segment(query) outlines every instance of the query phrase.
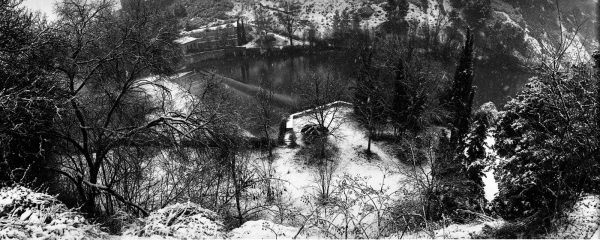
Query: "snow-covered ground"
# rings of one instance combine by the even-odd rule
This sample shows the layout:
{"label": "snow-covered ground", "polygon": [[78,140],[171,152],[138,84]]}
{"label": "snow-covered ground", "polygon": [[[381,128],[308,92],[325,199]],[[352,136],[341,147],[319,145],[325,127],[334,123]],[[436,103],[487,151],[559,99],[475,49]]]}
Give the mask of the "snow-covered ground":
{"label": "snow-covered ground", "polygon": [[489,158],[493,160],[493,165],[489,166],[488,165],[484,171],[484,175],[482,179],[484,186],[484,190],[486,201],[491,202],[498,195],[499,189],[498,183],[495,178],[495,172],[494,168],[498,163],[498,159],[496,151],[493,149],[495,142],[494,137],[488,136],[485,141],[485,148],[486,154]]}
{"label": "snow-covered ground", "polygon": [[563,226],[564,227],[559,228],[557,232],[549,234],[546,238],[579,239],[586,239],[590,238],[595,239],[600,239],[600,196],[596,195],[589,195],[587,196],[583,196],[574,206],[572,210],[567,213],[566,221]]}
{"label": "snow-covered ground", "polygon": [[[373,154],[371,161],[362,153],[366,150],[367,138],[365,134],[366,131],[355,122],[350,120],[353,109],[347,106],[340,106],[336,118],[333,122],[332,126],[339,126],[328,139],[338,148],[337,165],[337,169],[334,174],[334,179],[338,179],[345,174],[350,174],[359,177],[365,178],[372,187],[378,189],[383,186],[389,189],[390,193],[400,190],[401,184],[399,182],[407,177],[394,170],[398,165],[398,160],[393,156],[386,152],[376,143],[372,143],[371,150]],[[282,147],[275,150],[276,155],[278,156],[274,163],[275,170],[281,174],[280,178],[285,182],[285,186],[292,199],[296,199],[299,207],[305,205],[299,200],[305,195],[310,194],[314,194],[315,182],[314,169],[304,163],[304,156],[300,155],[302,149],[306,146],[300,133],[303,126],[310,123],[315,123],[310,114],[294,119],[293,124],[294,131],[298,136],[297,143],[299,147],[294,148]]]}

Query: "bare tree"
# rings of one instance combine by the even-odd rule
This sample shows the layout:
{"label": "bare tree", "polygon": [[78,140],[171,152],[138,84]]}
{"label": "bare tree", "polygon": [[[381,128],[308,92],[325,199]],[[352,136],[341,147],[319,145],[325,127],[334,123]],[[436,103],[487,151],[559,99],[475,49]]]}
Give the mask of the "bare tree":
{"label": "bare tree", "polygon": [[295,32],[302,27],[300,24],[301,22],[299,16],[300,11],[302,6],[297,0],[285,0],[281,2],[279,11],[277,11],[276,15],[280,23],[284,28],[289,37],[290,46],[293,46],[293,37]]}
{"label": "bare tree", "polygon": [[272,18],[271,13],[261,5],[259,4],[258,4],[254,6],[254,24],[258,33],[260,39],[261,38],[265,38],[267,34],[267,32],[271,30],[272,26],[271,24],[273,19]]}
{"label": "bare tree", "polygon": [[340,110],[343,104],[339,104],[339,101],[343,101],[347,99],[347,90],[339,77],[331,74],[322,75],[319,73],[313,73],[303,78],[303,83],[300,87],[300,104],[304,109],[308,109],[306,113],[317,125],[327,128],[331,132],[335,130],[339,126],[340,114]]}
{"label": "bare tree", "polygon": [[142,5],[120,13],[115,11],[111,1],[105,0],[92,1],[78,0],[64,0],[58,5],[59,23],[56,33],[61,42],[56,67],[58,74],[70,99],[64,105],[62,128],[58,127],[56,133],[65,143],[65,151],[61,155],[62,168],[55,170],[62,174],[74,184],[87,213],[94,214],[99,193],[103,192],[147,215],[146,210],[116,192],[111,184],[105,184],[100,178],[116,152],[132,146],[142,146],[152,144],[161,144],[152,139],[168,139],[160,128],[164,126],[176,126],[190,123],[180,113],[169,111],[162,107],[153,105],[152,97],[145,91],[149,87],[166,88],[151,78],[142,78],[150,74],[168,74],[177,63],[178,55],[177,46],[172,42],[177,38],[176,29],[169,27],[169,20],[157,10],[148,8]]}
{"label": "bare tree", "polygon": [[[325,157],[326,144],[330,136],[335,136],[336,130],[340,127],[344,119],[341,109],[348,104],[340,101],[347,99],[347,89],[343,88],[343,84],[339,78],[330,74],[322,76],[318,73],[314,73],[305,77],[302,86],[300,86],[300,104],[302,108],[307,109],[303,114],[308,115],[310,120],[315,124],[314,128],[312,132],[316,133],[316,142],[319,148],[321,158]],[[307,132],[304,132],[304,139],[308,140]]]}
{"label": "bare tree", "polygon": [[358,49],[359,53],[360,68],[354,91],[354,109],[359,121],[362,125],[366,127],[368,132],[367,136],[368,140],[366,152],[369,156],[371,153],[371,146],[372,140],[376,132],[378,126],[382,125],[386,117],[386,113],[385,111],[387,107],[385,96],[386,95],[381,85],[380,70],[374,63],[373,58],[374,52],[369,42],[367,42]]}

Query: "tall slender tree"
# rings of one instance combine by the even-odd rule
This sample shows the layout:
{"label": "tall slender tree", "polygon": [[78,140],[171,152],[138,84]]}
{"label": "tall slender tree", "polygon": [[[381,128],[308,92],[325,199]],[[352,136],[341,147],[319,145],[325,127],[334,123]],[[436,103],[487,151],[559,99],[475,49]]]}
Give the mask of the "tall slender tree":
{"label": "tall slender tree", "polygon": [[[596,99],[600,104],[600,48],[594,52],[593,57],[595,62],[596,74]],[[600,41],[600,2],[596,2],[596,12],[597,16],[596,25],[596,35],[597,41]],[[600,126],[600,105],[599,103],[596,107],[596,117],[595,121],[597,126]],[[600,132],[598,133],[597,134],[597,139],[600,143]],[[598,153],[598,161],[600,161],[600,153]]]}
{"label": "tall slender tree", "polygon": [[299,16],[302,5],[299,2],[291,0],[282,1],[282,5],[280,6],[283,10],[278,11],[276,14],[280,24],[284,27],[285,30],[288,35],[290,46],[293,46],[293,38],[294,34],[300,27],[300,21]]}
{"label": "tall slender tree", "polygon": [[[440,143],[437,150],[436,162],[432,168],[432,173],[436,179],[443,182],[443,187],[429,197],[439,203],[442,208],[444,213],[453,214],[455,209],[471,209],[476,210],[481,194],[480,187],[478,187],[478,181],[472,181],[469,177],[478,174],[468,170],[465,164],[466,162],[464,152],[467,148],[464,140],[469,132],[473,99],[475,92],[472,85],[473,81],[473,36],[467,28],[465,44],[456,71],[449,98],[445,104],[450,114],[449,126],[450,130],[450,138],[446,137],[445,132],[441,134]],[[439,213],[433,212],[434,217],[439,217]]]}
{"label": "tall slender tree", "polygon": [[455,74],[453,84],[450,95],[449,108],[452,116],[451,117],[452,143],[456,146],[460,145],[461,140],[465,137],[469,130],[469,125],[471,117],[472,105],[475,93],[473,85],[474,73],[473,67],[474,61],[474,38],[469,28],[466,30],[466,38],[465,43]]}

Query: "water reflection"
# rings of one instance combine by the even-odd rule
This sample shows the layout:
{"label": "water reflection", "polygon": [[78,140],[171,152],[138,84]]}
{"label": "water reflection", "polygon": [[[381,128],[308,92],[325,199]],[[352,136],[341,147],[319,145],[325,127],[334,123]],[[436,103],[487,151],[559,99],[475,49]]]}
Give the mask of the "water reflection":
{"label": "water reflection", "polygon": [[[277,93],[293,98],[297,97],[297,86],[302,83],[298,82],[301,76],[314,73],[339,75],[350,87],[357,70],[357,65],[350,56],[338,53],[328,52],[323,54],[282,57],[268,57],[246,58],[219,60],[200,63],[192,67],[197,70],[212,70],[219,74],[249,85],[273,90]],[[500,65],[496,63],[477,63],[475,69],[475,77],[474,84],[477,88],[473,106],[478,106],[489,101],[493,102],[498,106],[505,104],[509,97],[514,96],[523,86],[531,75],[526,72],[514,66]],[[453,73],[454,63],[449,63],[446,68],[449,73]]]}

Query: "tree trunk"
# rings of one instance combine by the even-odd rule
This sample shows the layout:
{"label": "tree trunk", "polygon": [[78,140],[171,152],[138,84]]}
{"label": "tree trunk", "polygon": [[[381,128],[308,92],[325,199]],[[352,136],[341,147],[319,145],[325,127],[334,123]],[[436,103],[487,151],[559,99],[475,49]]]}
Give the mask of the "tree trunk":
{"label": "tree trunk", "polygon": [[371,130],[370,132],[369,130],[368,139],[368,143],[366,152],[367,154],[371,154],[371,150],[372,136],[373,135]]}
{"label": "tree trunk", "polygon": [[292,34],[293,36],[293,31],[291,26],[288,26],[288,30],[290,45],[291,46],[293,47],[294,46],[293,43]]}
{"label": "tree trunk", "polygon": [[[95,201],[98,194],[96,189],[88,186],[88,190],[87,195],[85,201],[84,208],[87,214],[92,217],[95,216],[96,212],[96,205]],[[99,172],[99,168],[95,166],[93,166],[90,170],[90,180],[89,182],[93,184],[97,184],[98,176]]]}
{"label": "tree trunk", "polygon": [[241,192],[239,184],[237,177],[236,163],[235,156],[231,157],[232,156],[227,156],[232,158],[231,161],[231,170],[232,178],[234,185],[234,195],[236,203],[236,207],[238,214],[238,222],[240,226],[243,224],[243,219],[241,207]]}

